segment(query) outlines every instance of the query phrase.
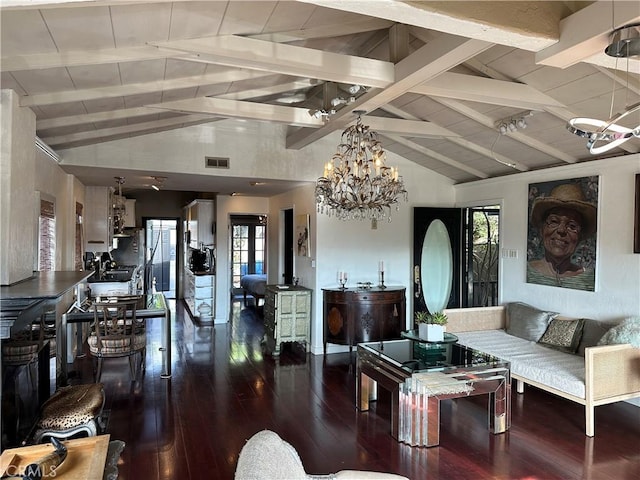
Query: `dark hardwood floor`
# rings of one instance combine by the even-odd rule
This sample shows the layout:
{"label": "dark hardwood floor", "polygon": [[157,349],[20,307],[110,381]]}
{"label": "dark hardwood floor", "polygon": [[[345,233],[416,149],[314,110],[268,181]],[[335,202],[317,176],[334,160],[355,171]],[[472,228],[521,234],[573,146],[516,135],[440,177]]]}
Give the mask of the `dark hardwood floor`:
{"label": "dark hardwood floor", "polygon": [[[620,480],[640,478],[640,409],[624,402],[596,408],[596,438],[585,437],[583,407],[530,387],[523,396],[512,391],[512,428],[505,434],[493,435],[487,431],[487,398],[477,397],[445,401],[442,410],[440,447],[416,448],[399,443],[390,436],[390,400],[383,393],[369,412],[361,413],[354,408],[354,360],[347,354],[323,356],[306,355],[302,347],[287,343],[279,360],[263,354],[260,341],[264,330],[254,307],[242,308],[241,301],[234,301],[230,324],[202,328],[194,325],[179,301],[173,308],[173,378],[161,380],[160,319],[149,320],[146,376],[136,383],[130,382],[127,362],[105,361],[102,381],[105,386],[108,417],[107,434],[126,443],[119,468],[121,480],[208,479],[233,479],[238,454],[248,437],[263,429],[272,429],[296,448],[308,473],[324,474],[346,469],[378,470],[401,474],[412,479],[586,479]],[[75,360],[73,383],[92,382],[91,358]]]}

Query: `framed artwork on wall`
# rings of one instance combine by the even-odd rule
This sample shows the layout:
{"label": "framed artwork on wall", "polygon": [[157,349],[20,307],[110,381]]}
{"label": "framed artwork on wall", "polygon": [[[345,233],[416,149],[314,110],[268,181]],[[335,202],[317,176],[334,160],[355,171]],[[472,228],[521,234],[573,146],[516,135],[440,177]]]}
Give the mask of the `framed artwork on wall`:
{"label": "framed artwork on wall", "polygon": [[635,179],[635,198],[634,221],[634,253],[640,253],[640,174],[636,174]]}
{"label": "framed artwork on wall", "polygon": [[295,226],[296,254],[297,256],[310,257],[309,239],[310,221],[310,216],[307,214],[302,214],[300,215],[296,215],[295,220]]}
{"label": "framed artwork on wall", "polygon": [[527,282],[537,284],[590,291],[595,291],[596,265],[597,217],[599,180],[597,176],[585,177],[530,184],[528,194],[529,202],[528,215],[527,256]]}

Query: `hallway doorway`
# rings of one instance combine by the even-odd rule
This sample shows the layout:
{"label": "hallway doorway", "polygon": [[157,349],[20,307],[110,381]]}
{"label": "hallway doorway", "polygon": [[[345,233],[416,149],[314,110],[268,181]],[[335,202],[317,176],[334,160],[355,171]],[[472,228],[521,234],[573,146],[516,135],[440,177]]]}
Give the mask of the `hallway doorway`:
{"label": "hallway doorway", "polygon": [[231,233],[231,284],[234,289],[240,289],[240,281],[243,276],[249,274],[267,274],[266,261],[266,239],[267,215],[230,215]]}
{"label": "hallway doorway", "polygon": [[156,292],[163,293],[167,299],[175,299],[177,290],[177,255],[178,247],[177,243],[179,219],[175,218],[144,218],[146,254],[145,259],[145,289],[148,293],[154,288]]}

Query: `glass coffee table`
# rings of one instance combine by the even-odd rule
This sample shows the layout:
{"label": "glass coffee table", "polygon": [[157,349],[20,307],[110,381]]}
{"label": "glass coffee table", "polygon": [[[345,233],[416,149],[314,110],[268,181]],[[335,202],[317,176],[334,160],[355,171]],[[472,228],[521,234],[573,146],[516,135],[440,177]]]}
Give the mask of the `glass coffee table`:
{"label": "glass coffee table", "polygon": [[510,363],[480,351],[454,343],[442,343],[437,347],[446,351],[441,355],[424,355],[423,342],[406,339],[361,343],[357,345],[356,388],[356,406],[361,411],[368,411],[370,402],[377,399],[377,388],[381,387],[391,392],[391,435],[399,441],[414,446],[439,446],[440,401],[447,399],[487,394],[489,398],[488,405],[488,427],[490,432],[497,434],[505,432],[510,426],[511,417],[510,398]]}

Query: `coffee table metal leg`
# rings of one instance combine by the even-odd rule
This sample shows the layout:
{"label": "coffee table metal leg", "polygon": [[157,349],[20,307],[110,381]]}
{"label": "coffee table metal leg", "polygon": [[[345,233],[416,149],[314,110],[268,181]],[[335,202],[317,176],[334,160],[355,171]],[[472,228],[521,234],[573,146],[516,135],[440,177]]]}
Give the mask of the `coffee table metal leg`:
{"label": "coffee table metal leg", "polygon": [[440,426],[440,399],[436,396],[429,396],[427,401],[428,407],[428,411],[425,416],[425,420],[427,423],[427,438],[426,447],[439,446]]}
{"label": "coffee table metal leg", "polygon": [[510,382],[508,378],[505,378],[494,392],[489,392],[489,430],[495,434],[503,433],[510,428],[510,422],[511,414],[510,401],[511,397],[510,392]]}
{"label": "coffee table metal leg", "polygon": [[369,408],[369,402],[377,400],[377,383],[364,373],[359,372],[357,377],[356,392],[356,405],[360,411],[367,411]]}

